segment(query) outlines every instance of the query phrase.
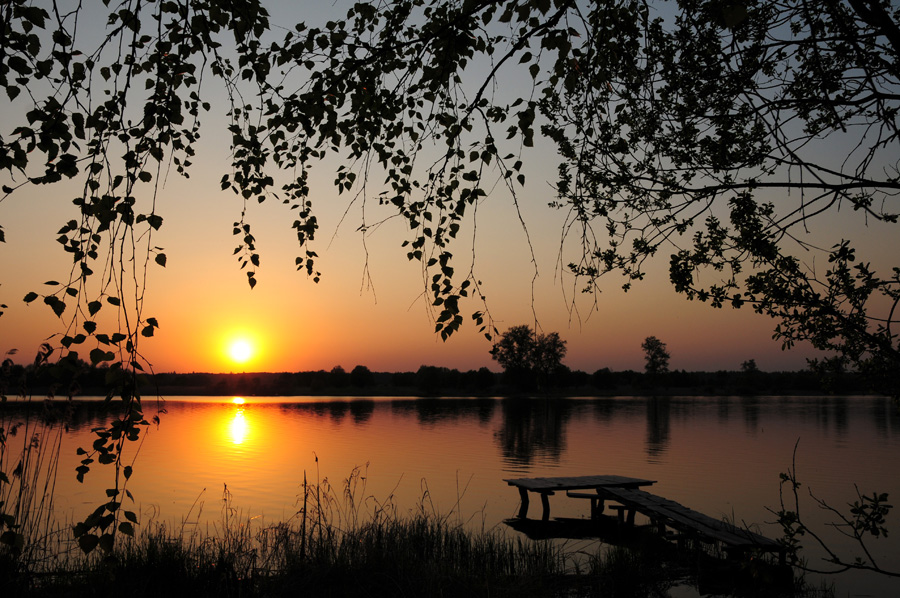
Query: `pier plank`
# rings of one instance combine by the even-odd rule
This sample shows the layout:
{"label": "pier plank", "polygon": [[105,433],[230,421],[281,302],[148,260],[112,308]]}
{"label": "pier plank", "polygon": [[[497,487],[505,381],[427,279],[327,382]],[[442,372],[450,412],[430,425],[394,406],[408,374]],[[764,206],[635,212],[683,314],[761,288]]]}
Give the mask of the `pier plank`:
{"label": "pier plank", "polygon": [[[784,555],[784,548],[779,542],[751,531],[717,519],[689,508],[669,499],[638,489],[608,487],[600,489],[605,498],[618,501],[632,511],[642,512],[658,525],[663,524],[688,534],[695,535],[704,540],[723,543],[727,549],[741,551],[754,549],[779,553],[781,559]],[[629,519],[633,520],[630,512]]]}
{"label": "pier plank", "polygon": [[593,475],[591,476],[556,477],[521,478],[515,479],[503,479],[510,485],[519,487],[536,492],[551,492],[557,490],[595,489],[600,487],[611,486],[627,488],[654,484],[655,481],[616,475]]}

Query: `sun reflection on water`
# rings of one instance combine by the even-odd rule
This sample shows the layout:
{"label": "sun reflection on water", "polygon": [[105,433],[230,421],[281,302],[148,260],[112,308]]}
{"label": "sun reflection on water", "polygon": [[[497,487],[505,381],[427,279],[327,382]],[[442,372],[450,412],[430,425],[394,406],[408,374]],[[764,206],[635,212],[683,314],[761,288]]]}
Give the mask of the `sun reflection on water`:
{"label": "sun reflection on water", "polygon": [[249,435],[250,427],[247,418],[244,412],[244,399],[239,397],[234,397],[233,402],[237,407],[232,418],[229,423],[228,430],[231,442],[235,445],[242,445]]}

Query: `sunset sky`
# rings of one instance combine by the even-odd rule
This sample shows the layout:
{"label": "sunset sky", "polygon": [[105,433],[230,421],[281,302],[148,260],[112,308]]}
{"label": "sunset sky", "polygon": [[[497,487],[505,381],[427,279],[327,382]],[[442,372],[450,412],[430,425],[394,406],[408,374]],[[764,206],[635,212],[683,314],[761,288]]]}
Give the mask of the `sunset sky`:
{"label": "sunset sky", "polygon": [[[237,243],[231,225],[240,218],[242,203],[229,191],[220,191],[219,180],[228,170],[228,137],[222,126],[222,106],[207,115],[190,180],[169,172],[156,203],[164,223],[151,241],[168,255],[166,268],[150,263],[144,316],[156,317],[160,327],[152,339],[142,339],[141,351],[157,372],[300,371],[364,365],[375,371],[405,371],[431,364],[464,370],[485,366],[499,370],[489,356],[490,343],[478,333],[468,314],[481,308],[476,299],[461,305],[466,318],[463,330],[444,343],[436,334],[420,263],[408,261],[402,243],[408,225],[393,218],[365,236],[356,231],[363,219],[360,206],[335,190],[329,164],[321,164],[314,176],[312,197],[321,228],[315,243],[322,280],[317,285],[295,269],[296,241],[291,225],[295,214],[276,202],[250,205],[248,215],[261,257],[257,286],[252,291],[232,252]],[[753,358],[762,370],[801,370],[816,353],[804,345],[783,353],[780,342],[771,339],[774,322],[745,308],[716,310],[675,294],[667,280],[668,247],[663,249],[644,280],[624,294],[621,277],[610,274],[598,299],[579,294],[559,265],[571,262],[573,246],[560,247],[566,212],[549,208],[557,161],[548,148],[539,146],[525,156],[527,185],[519,198],[524,230],[512,199],[501,185],[477,208],[477,237],[470,217],[454,249],[456,272],[466,272],[472,262],[498,329],[526,323],[546,332],[557,331],[568,343],[566,366],[590,372],[606,367],[616,370],[643,368],[642,339],[654,334],[669,346],[672,369],[700,370],[739,369],[742,362]],[[30,363],[41,341],[64,331],[64,322],[39,300],[27,306],[21,299],[30,291],[46,292],[45,280],[68,280],[71,258],[55,240],[60,227],[78,214],[70,199],[81,194],[77,182],[46,187],[25,187],[0,202],[0,221],[8,241],[0,246],[0,302],[8,306],[0,320],[0,353],[17,348],[16,362]],[[900,241],[886,228],[863,229],[860,215],[844,212],[821,222],[819,232],[837,242],[844,234],[865,235],[874,255],[900,256]],[[19,123],[7,116],[22,108],[0,97],[0,134],[5,135]],[[392,215],[370,202],[365,211],[369,224]],[[232,341],[249,343],[242,360],[229,353]]]}
{"label": "sunset sky", "polygon": [[[315,196],[321,227],[317,248],[322,279],[317,285],[295,269],[296,243],[290,225],[294,216],[281,204],[251,205],[250,215],[261,256],[257,287],[251,291],[233,253],[232,223],[240,216],[241,205],[230,192],[219,191],[218,182],[228,165],[214,142],[200,157],[189,181],[171,174],[158,204],[165,223],[153,240],[169,257],[165,268],[150,264],[145,316],[157,317],[160,327],[153,339],[143,339],[142,351],[157,371],[301,371],[365,365],[374,371],[407,371],[429,364],[464,369],[487,367],[498,369],[488,353],[491,344],[479,334],[467,315],[480,307],[474,300],[462,305],[467,317],[463,330],[444,343],[435,335],[419,263],[407,261],[401,220],[390,221],[364,239],[357,231],[360,214],[353,206],[339,227],[348,200],[337,196],[324,169]],[[763,370],[800,369],[814,352],[801,348],[782,353],[780,343],[771,339],[773,321],[747,310],[717,309],[679,297],[669,286],[663,255],[646,280],[624,294],[620,278],[610,275],[593,311],[590,298],[574,291],[570,277],[560,275],[557,262],[564,213],[546,206],[552,195],[536,172],[523,195],[522,210],[537,262],[532,265],[526,235],[519,224],[511,199],[502,192],[488,198],[479,209],[475,267],[498,329],[537,321],[543,331],[558,331],[568,343],[567,365],[574,369],[643,369],[641,340],[653,334],[669,345],[672,368],[692,370],[738,369],[742,361],[753,358]],[[40,300],[26,306],[21,300],[28,291],[44,291],[44,281],[67,279],[71,259],[55,241],[59,227],[76,214],[69,192],[60,187],[27,189],[0,204],[7,243],[0,244],[1,302],[10,306],[0,320],[0,352],[18,348],[17,361],[28,363],[45,338],[63,331],[63,323]],[[254,356],[242,364],[234,363],[227,355],[229,341],[245,337],[255,348]],[[471,227],[456,249],[458,271],[471,262]],[[365,284],[366,248],[372,286]],[[573,296],[579,312],[571,311]]]}

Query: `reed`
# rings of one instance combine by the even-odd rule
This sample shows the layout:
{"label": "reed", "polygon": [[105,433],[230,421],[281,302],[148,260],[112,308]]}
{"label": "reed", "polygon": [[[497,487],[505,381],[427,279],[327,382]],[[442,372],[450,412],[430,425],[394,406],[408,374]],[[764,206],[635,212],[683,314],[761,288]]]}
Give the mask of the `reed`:
{"label": "reed", "polygon": [[61,528],[56,522],[53,502],[59,462],[60,447],[65,428],[65,419],[58,403],[47,400],[35,408],[25,410],[21,416],[13,417],[7,410],[0,411],[0,579],[14,579],[37,570],[50,569],[61,566],[71,549],[66,529]]}
{"label": "reed", "polygon": [[[17,575],[3,576],[3,597],[28,596],[159,596],[176,595],[211,596],[459,596],[565,596],[598,595],[600,571],[573,571],[571,556],[565,545],[507,537],[501,529],[470,530],[457,514],[436,514],[425,497],[412,511],[401,512],[389,497],[381,502],[365,494],[365,474],[356,468],[337,490],[326,480],[312,484],[304,483],[293,518],[273,525],[256,525],[233,507],[229,490],[223,488],[221,522],[202,532],[195,526],[169,526],[157,521],[143,522],[134,538],[120,537],[113,553],[105,556],[63,549],[52,559],[25,559],[15,562]],[[37,553],[65,547],[45,542]]]}

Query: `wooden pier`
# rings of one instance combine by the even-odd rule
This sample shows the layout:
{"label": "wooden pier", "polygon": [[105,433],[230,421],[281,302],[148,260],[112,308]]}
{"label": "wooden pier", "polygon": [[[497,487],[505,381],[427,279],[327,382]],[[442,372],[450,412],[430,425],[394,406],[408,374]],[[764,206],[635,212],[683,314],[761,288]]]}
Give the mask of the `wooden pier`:
{"label": "wooden pier", "polygon": [[581,498],[583,496],[568,493],[575,490],[593,489],[596,493],[584,496],[592,499],[592,515],[599,515],[603,510],[603,499],[599,492],[605,488],[635,488],[652,485],[656,481],[613,475],[594,475],[590,476],[564,477],[503,479],[510,485],[518,488],[521,500],[521,505],[518,517],[526,519],[529,506],[529,492],[540,493],[543,510],[541,520],[548,521],[550,512],[549,497],[553,495],[558,491],[565,491],[571,497]]}
{"label": "wooden pier", "polygon": [[[570,477],[505,479],[507,483],[518,488],[522,502],[519,512],[519,519],[526,519],[528,510],[528,492],[540,493],[543,508],[542,521],[548,521],[550,512],[549,497],[558,491],[566,491],[566,497],[591,500],[591,521],[596,521],[601,518],[608,500],[619,504],[610,505],[610,510],[615,511],[619,522],[622,526],[634,526],[635,513],[640,513],[648,518],[655,529],[664,537],[669,537],[668,529],[675,531],[679,540],[690,539],[722,546],[729,557],[740,558],[752,551],[775,553],[781,565],[785,564],[786,554],[785,547],[777,541],[724,521],[718,520],[673,501],[640,489],[652,485],[655,481],[612,475]],[[579,492],[579,490],[593,490],[593,492]]]}
{"label": "wooden pier", "polygon": [[780,565],[784,565],[786,557],[785,547],[781,543],[746,529],[712,517],[689,508],[669,499],[639,489],[617,488],[605,488],[600,491],[606,498],[615,500],[621,504],[622,508],[618,510],[619,521],[633,526],[635,513],[639,512],[649,518],[652,524],[663,536],[669,528],[686,537],[709,543],[720,543],[730,557],[741,558],[749,552],[756,551],[777,553]]}

